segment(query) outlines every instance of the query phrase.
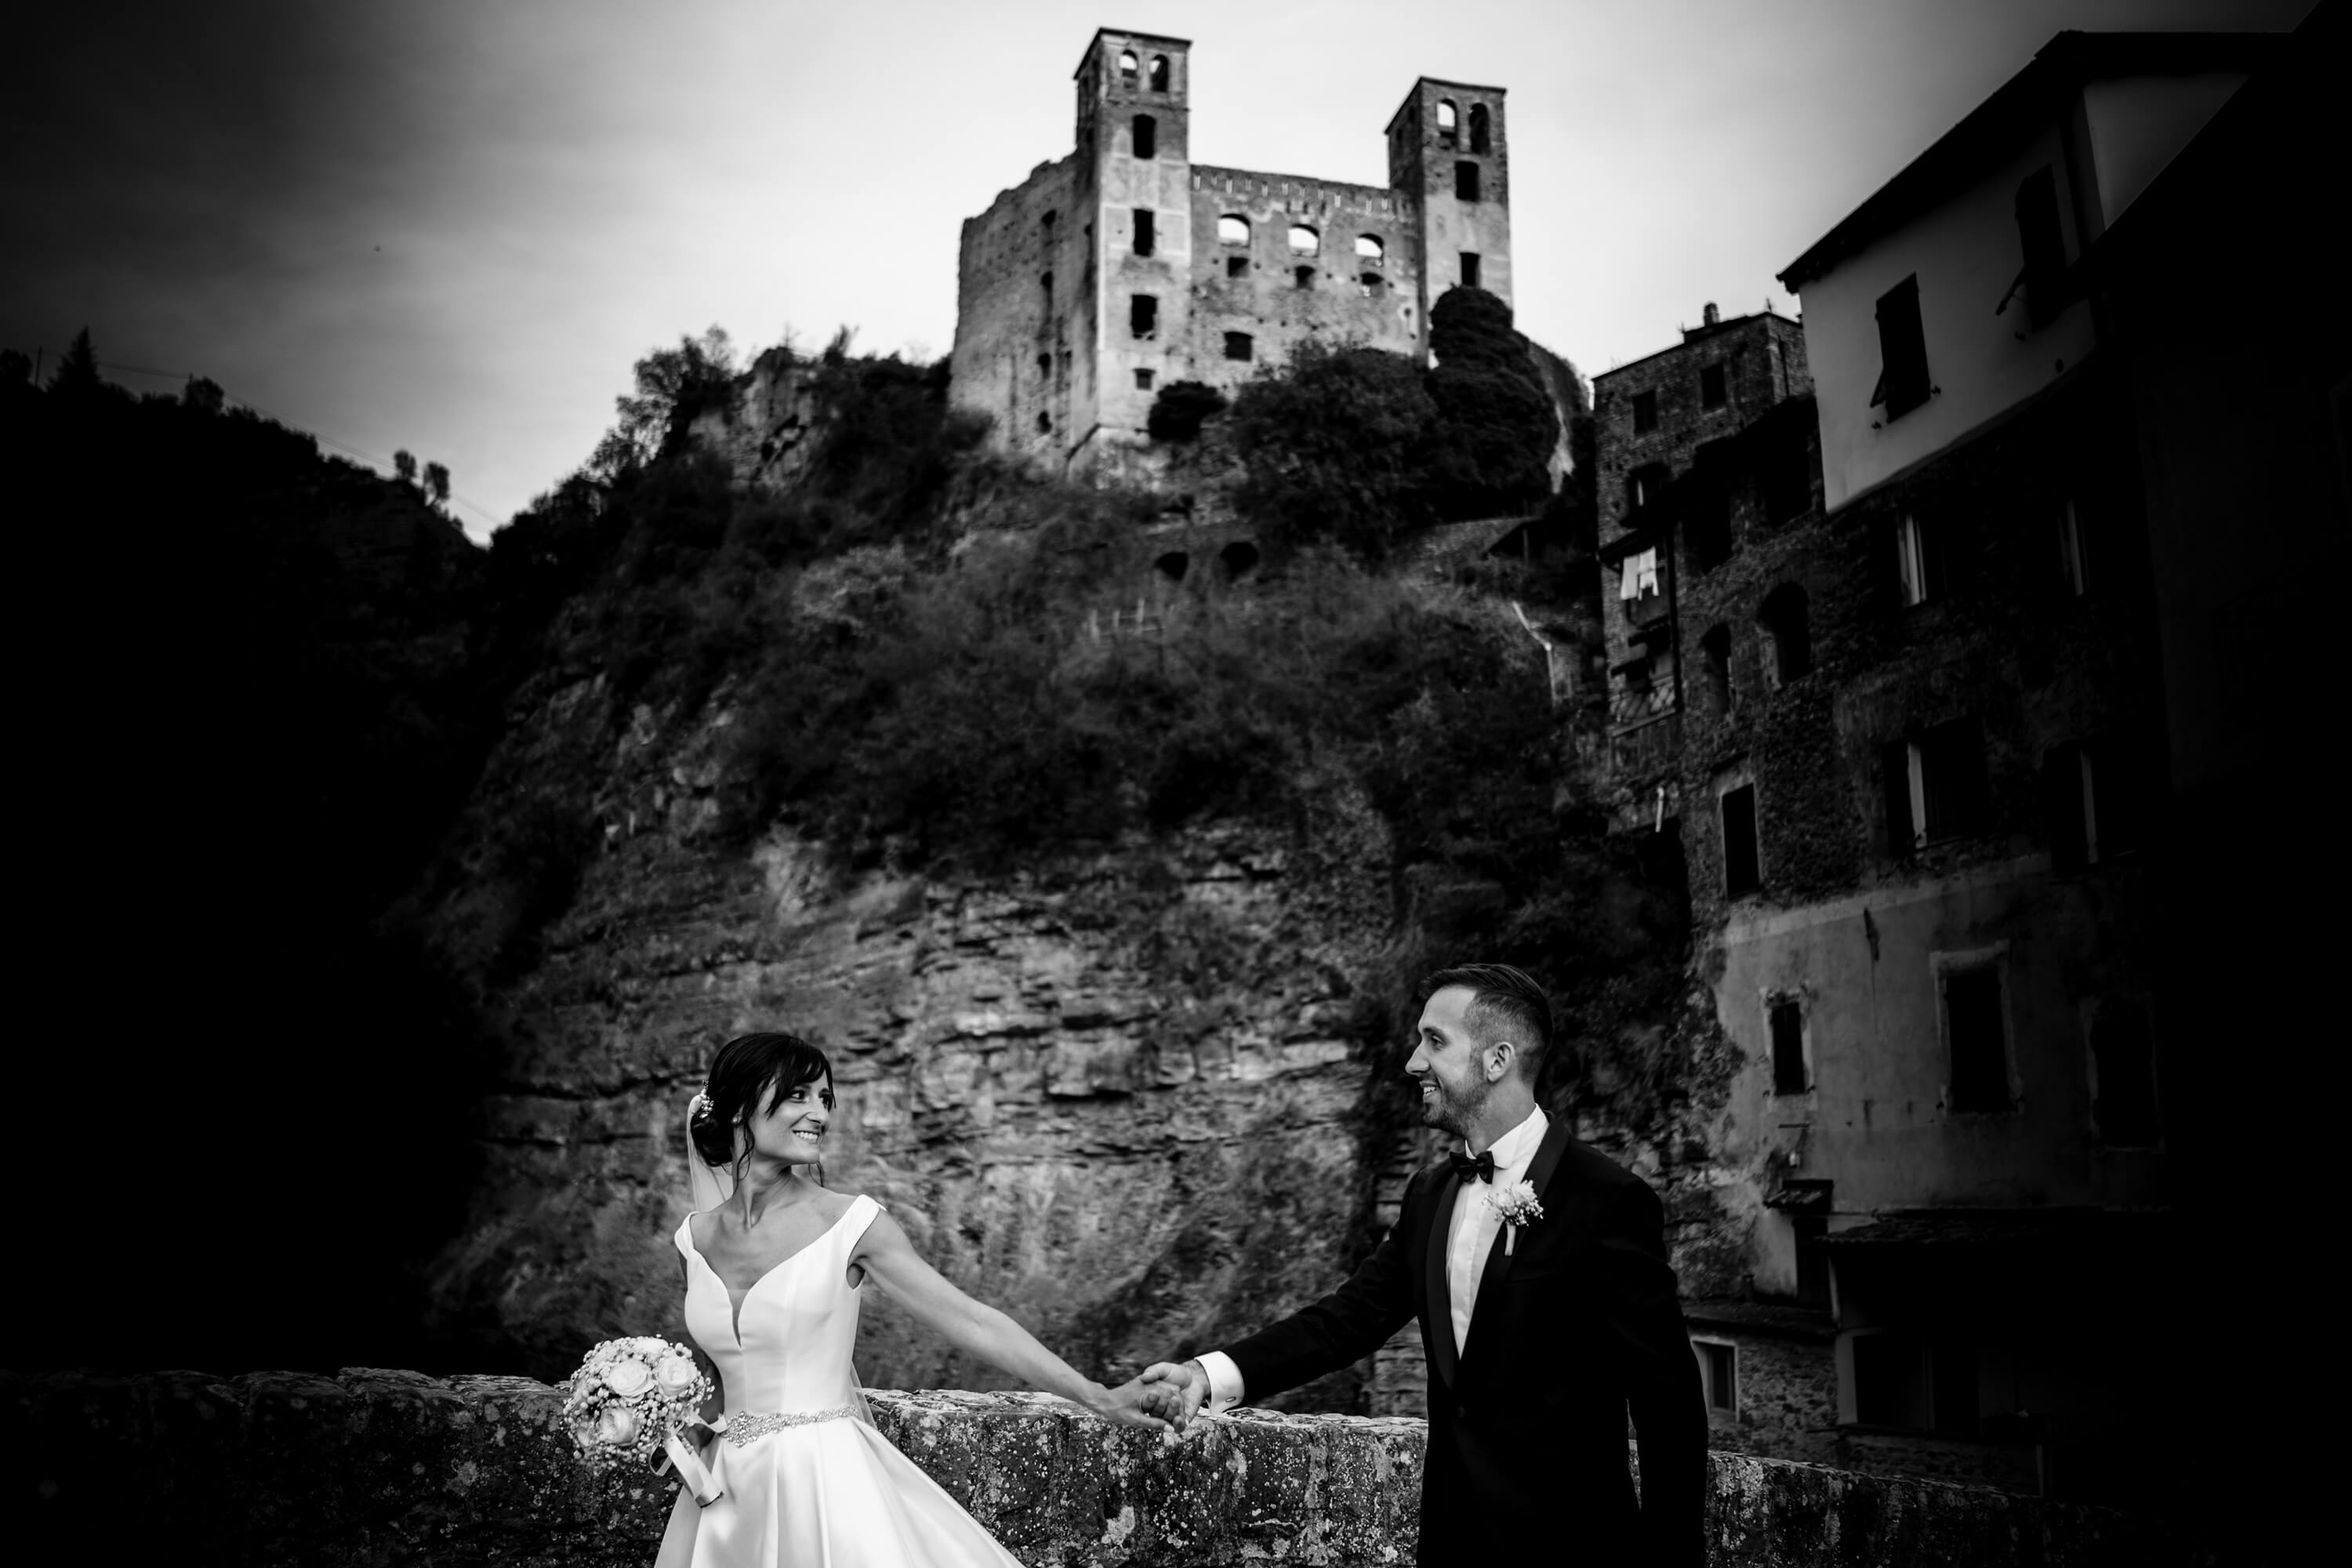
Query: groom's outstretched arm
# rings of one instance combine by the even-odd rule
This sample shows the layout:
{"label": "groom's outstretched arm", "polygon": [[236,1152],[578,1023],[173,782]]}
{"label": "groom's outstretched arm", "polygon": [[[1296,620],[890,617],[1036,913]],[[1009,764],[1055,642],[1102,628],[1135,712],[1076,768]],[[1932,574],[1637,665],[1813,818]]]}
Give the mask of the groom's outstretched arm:
{"label": "groom's outstretched arm", "polygon": [[1706,1484],[1706,1420],[1703,1391],[1677,1297],[1676,1281],[1664,1246],[1663,1205],[1645,1183],[1631,1177],[1609,1194],[1595,1251],[1603,1277],[1616,1356],[1622,1370],[1640,1456],[1642,1533],[1647,1549],[1642,1561],[1662,1568],[1698,1568],[1705,1561],[1704,1502]]}
{"label": "groom's outstretched arm", "polygon": [[1371,1354],[1416,1314],[1421,1300],[1405,1243],[1427,1175],[1422,1175],[1408,1187],[1397,1223],[1364,1263],[1332,1292],[1225,1349],[1223,1352],[1250,1397],[1261,1399],[1351,1364]]}

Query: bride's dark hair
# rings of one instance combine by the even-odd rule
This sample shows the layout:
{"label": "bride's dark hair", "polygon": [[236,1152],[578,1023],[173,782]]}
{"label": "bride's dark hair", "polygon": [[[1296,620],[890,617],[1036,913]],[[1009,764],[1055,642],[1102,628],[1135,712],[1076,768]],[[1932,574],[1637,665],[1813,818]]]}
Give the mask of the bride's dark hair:
{"label": "bride's dark hair", "polygon": [[764,1090],[768,1095],[766,1112],[774,1112],[791,1089],[831,1076],[829,1061],[823,1050],[788,1033],[767,1032],[739,1037],[723,1045],[711,1064],[706,1091],[706,1100],[690,1123],[690,1137],[698,1156],[709,1165],[725,1169],[737,1159],[736,1129],[748,1118]]}

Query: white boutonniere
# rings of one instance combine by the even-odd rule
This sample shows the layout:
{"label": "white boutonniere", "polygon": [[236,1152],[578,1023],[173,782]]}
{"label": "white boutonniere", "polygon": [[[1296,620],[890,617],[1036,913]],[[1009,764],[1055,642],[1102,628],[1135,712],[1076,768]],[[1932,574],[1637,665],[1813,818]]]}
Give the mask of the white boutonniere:
{"label": "white boutonniere", "polygon": [[1508,1257],[1515,1251],[1517,1231],[1531,1221],[1543,1217],[1543,1210],[1530,1182],[1523,1181],[1497,1186],[1486,1194],[1486,1202],[1500,1216],[1506,1226],[1506,1253]]}

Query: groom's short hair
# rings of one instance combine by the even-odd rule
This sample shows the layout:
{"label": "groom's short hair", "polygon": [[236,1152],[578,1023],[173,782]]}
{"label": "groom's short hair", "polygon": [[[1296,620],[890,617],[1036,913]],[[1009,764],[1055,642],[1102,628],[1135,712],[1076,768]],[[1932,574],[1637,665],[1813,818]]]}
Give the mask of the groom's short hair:
{"label": "groom's short hair", "polygon": [[1528,1082],[1537,1082],[1550,1044],[1552,1014],[1549,998],[1540,985],[1526,973],[1511,965],[1481,963],[1444,968],[1426,977],[1423,988],[1427,995],[1450,987],[1463,987],[1474,994],[1464,1016],[1482,1046],[1507,1039],[1517,1047]]}

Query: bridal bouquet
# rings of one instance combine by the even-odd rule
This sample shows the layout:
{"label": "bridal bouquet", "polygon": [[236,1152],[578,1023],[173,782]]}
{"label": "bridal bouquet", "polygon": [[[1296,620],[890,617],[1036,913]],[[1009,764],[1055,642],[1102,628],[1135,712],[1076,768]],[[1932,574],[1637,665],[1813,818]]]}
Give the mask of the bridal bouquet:
{"label": "bridal bouquet", "polygon": [[656,1452],[665,1452],[700,1502],[706,1505],[719,1494],[698,1454],[679,1431],[712,1394],[711,1384],[685,1347],[649,1335],[600,1342],[568,1383],[563,1417],[585,1463],[594,1471],[606,1471],[625,1462],[650,1460]]}

